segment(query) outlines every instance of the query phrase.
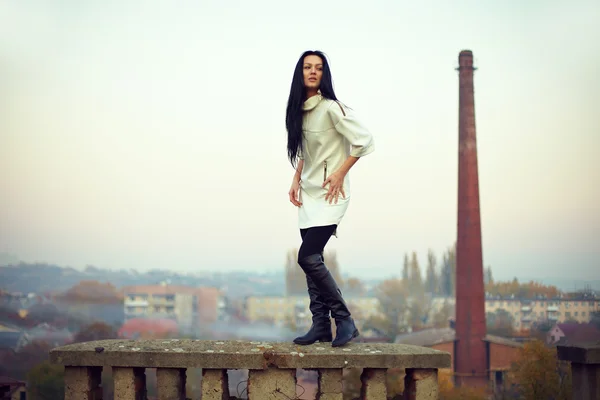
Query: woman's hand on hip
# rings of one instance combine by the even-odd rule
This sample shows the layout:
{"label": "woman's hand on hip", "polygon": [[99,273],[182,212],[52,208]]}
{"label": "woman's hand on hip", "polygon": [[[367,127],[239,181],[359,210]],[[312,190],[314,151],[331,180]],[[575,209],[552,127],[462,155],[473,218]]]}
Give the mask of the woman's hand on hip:
{"label": "woman's hand on hip", "polygon": [[345,200],[345,193],[343,189],[343,186],[345,174],[339,171],[336,171],[326,178],[322,186],[324,189],[327,184],[329,184],[329,189],[324,199],[331,204],[333,200],[335,204],[337,204],[340,193]]}
{"label": "woman's hand on hip", "polygon": [[299,198],[300,182],[298,179],[294,178],[290,189],[288,193],[289,195],[289,199],[291,203],[298,207],[299,207],[303,204],[299,201]]}

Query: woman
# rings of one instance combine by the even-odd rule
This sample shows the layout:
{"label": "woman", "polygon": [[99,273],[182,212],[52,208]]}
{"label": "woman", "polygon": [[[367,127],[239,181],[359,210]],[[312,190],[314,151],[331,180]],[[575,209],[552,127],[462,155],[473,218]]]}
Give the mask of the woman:
{"label": "woman", "polygon": [[[286,126],[288,133],[287,151],[289,160],[297,168],[289,193],[289,199],[298,209],[299,225],[302,241],[298,256],[298,263],[306,275],[313,324],[307,334],[293,340],[295,344],[305,345],[320,342],[332,342],[333,347],[342,346],[359,335],[350,312],[334,279],[324,263],[323,256],[324,248],[332,234],[337,236],[337,229],[349,205],[350,193],[349,170],[359,159],[375,150],[372,136],[336,98],[333,88],[330,69],[325,55],[318,51],[306,51],[299,59],[294,72],[286,113]],[[332,340],[330,312],[336,323],[336,337]]]}

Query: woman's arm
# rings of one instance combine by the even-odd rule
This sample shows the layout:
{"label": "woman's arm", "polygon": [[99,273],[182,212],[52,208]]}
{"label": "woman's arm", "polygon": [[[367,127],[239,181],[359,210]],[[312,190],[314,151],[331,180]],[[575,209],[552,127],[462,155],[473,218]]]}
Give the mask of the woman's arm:
{"label": "woman's arm", "polygon": [[302,159],[301,158],[298,162],[298,163],[294,177],[294,181],[296,182],[300,182],[302,172],[304,163],[304,160]]}
{"label": "woman's arm", "polygon": [[296,171],[294,175],[291,187],[288,193],[290,202],[299,208],[302,204],[299,198],[299,193],[301,177],[304,161],[303,159],[300,159],[297,166]]}
{"label": "woman's arm", "polygon": [[345,176],[356,162],[358,161],[360,157],[356,157],[351,155],[347,157],[347,158],[340,168],[337,170],[343,175],[341,176]]}
{"label": "woman's arm", "polygon": [[341,167],[327,178],[323,184],[323,188],[329,184],[329,189],[325,198],[331,204],[333,200],[336,204],[340,193],[344,199],[345,195],[343,188],[343,182],[346,175],[358,159],[371,153],[374,151],[374,142],[372,134],[369,131],[353,114],[344,109],[342,105],[336,102],[331,104],[328,110],[329,115],[336,131],[345,137],[351,145],[351,150],[349,155]]}

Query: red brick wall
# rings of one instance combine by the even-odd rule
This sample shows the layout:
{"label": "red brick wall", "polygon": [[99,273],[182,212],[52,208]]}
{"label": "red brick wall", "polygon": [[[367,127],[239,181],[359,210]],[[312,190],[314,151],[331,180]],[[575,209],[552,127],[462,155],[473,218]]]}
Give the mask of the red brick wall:
{"label": "red brick wall", "polygon": [[[519,357],[519,348],[495,343],[489,343],[490,349],[490,370],[509,369],[511,365],[511,363],[517,361]],[[432,349],[447,352],[451,355],[451,365],[454,366],[454,361],[453,342],[442,343],[430,346]]]}
{"label": "red brick wall", "polygon": [[442,343],[431,346],[429,346],[433,349],[450,353],[451,357],[451,368],[449,369],[453,370],[454,362],[454,343],[452,342],[448,342],[446,343]]}
{"label": "red brick wall", "polygon": [[520,348],[516,347],[508,346],[495,343],[489,343],[490,349],[490,369],[493,370],[504,369],[508,369],[511,367],[511,363],[517,361],[519,357],[519,352]]}

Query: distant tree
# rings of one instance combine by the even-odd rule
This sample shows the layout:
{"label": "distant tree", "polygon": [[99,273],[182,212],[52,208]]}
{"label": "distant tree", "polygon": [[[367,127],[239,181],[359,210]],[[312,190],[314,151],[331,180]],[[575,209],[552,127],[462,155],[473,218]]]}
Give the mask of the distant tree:
{"label": "distant tree", "polygon": [[365,323],[365,328],[372,327],[377,329],[392,339],[405,330],[407,326],[406,321],[406,316],[408,312],[408,306],[407,302],[408,292],[406,285],[406,280],[390,279],[380,283],[375,290],[375,295],[379,301],[381,315],[372,317]]}
{"label": "distant tree", "polygon": [[445,328],[449,326],[449,319],[453,316],[454,312],[453,306],[446,301],[445,301],[440,310],[436,312],[433,318],[432,324],[434,328]]}
{"label": "distant tree", "polygon": [[[298,250],[296,249],[289,249],[286,255],[285,271],[286,289],[287,296],[302,295],[307,295],[307,290],[306,276],[300,265],[299,267],[297,258]],[[331,250],[323,253],[325,264],[336,281],[341,290],[344,288],[344,282],[341,276],[339,264],[336,251]]]}
{"label": "distant tree", "polygon": [[409,265],[410,265],[409,270],[410,271],[409,276],[409,283],[410,281],[409,292],[411,293],[421,291],[423,288],[423,281],[421,271],[416,252],[412,251],[411,258]]}
{"label": "distant tree", "polygon": [[537,282],[531,281],[527,283],[520,283],[516,277],[511,281],[493,281],[493,280],[486,284],[486,292],[487,292],[494,296],[506,297],[513,296],[516,298],[530,299],[541,298],[558,298],[563,293],[555,286],[547,286]]}
{"label": "distant tree", "polygon": [[493,277],[492,270],[490,266],[489,266],[485,269],[484,274],[484,284],[487,285],[488,285],[493,282]]}
{"label": "distant tree", "polygon": [[113,339],[117,338],[118,334],[116,330],[111,326],[105,323],[101,322],[95,322],[83,329],[76,334],[73,341],[77,343],[82,342],[86,342],[98,340],[102,340]]}
{"label": "distant tree", "polygon": [[424,329],[430,324],[429,319],[429,315],[432,307],[431,296],[425,293],[421,287],[421,290],[412,293],[409,299],[408,306],[409,325],[413,331]]}
{"label": "distant tree", "polygon": [[439,285],[438,278],[436,270],[436,266],[437,262],[435,254],[430,248],[428,251],[428,261],[426,275],[426,292],[433,293],[437,294],[439,290]]}
{"label": "distant tree", "polygon": [[408,282],[409,278],[409,259],[407,254],[405,252],[403,262],[402,276],[402,280],[406,282]]}
{"label": "distant tree", "polygon": [[486,319],[487,331],[489,334],[506,337],[510,337],[514,335],[514,328],[513,330],[514,319],[511,314],[507,311],[503,309],[499,309],[493,313],[490,312],[486,313]]}
{"label": "distant tree", "polygon": [[337,252],[334,250],[324,251],[324,262],[333,277],[336,281],[340,289],[344,289],[344,281],[341,276],[341,272],[340,267],[337,256]]}
{"label": "distant tree", "polygon": [[345,284],[346,288],[346,293],[360,296],[364,295],[366,291],[365,286],[363,282],[356,278],[349,278],[346,282]]}
{"label": "distant tree", "polygon": [[449,249],[443,254],[441,271],[440,276],[440,280],[441,294],[445,296],[453,297],[455,296],[456,266],[455,247]]}
{"label": "distant tree", "polygon": [[289,296],[300,295],[306,295],[307,289],[306,277],[300,266],[298,265],[297,258],[298,249],[294,248],[287,251],[285,265],[286,294]]}
{"label": "distant tree", "polygon": [[0,375],[5,376],[9,376],[16,379],[25,380],[27,372],[36,365],[47,360],[51,347],[47,342],[36,340],[27,344],[18,352],[2,352],[2,359],[0,359]]}
{"label": "distant tree", "polygon": [[511,379],[518,384],[518,389],[523,400],[553,399],[558,400],[570,400],[572,387],[570,368],[564,363],[558,361],[555,348],[546,347],[542,341],[535,340],[530,342],[525,343],[523,348],[519,352],[519,359],[514,364],[511,370]]}
{"label": "distant tree", "polygon": [[50,364],[48,361],[44,361],[31,369],[27,374],[27,391],[28,399],[33,400],[60,400],[64,399],[64,368],[59,365]]}
{"label": "distant tree", "polygon": [[352,299],[348,299],[347,301],[347,305],[350,312],[353,316],[353,318],[357,321],[361,321],[361,322],[366,320],[365,314],[359,305]]}
{"label": "distant tree", "polygon": [[123,296],[110,282],[103,283],[92,280],[82,280],[76,285],[69,289],[65,292],[56,296],[56,300],[70,302],[80,302],[105,304],[122,303],[123,301]]}

